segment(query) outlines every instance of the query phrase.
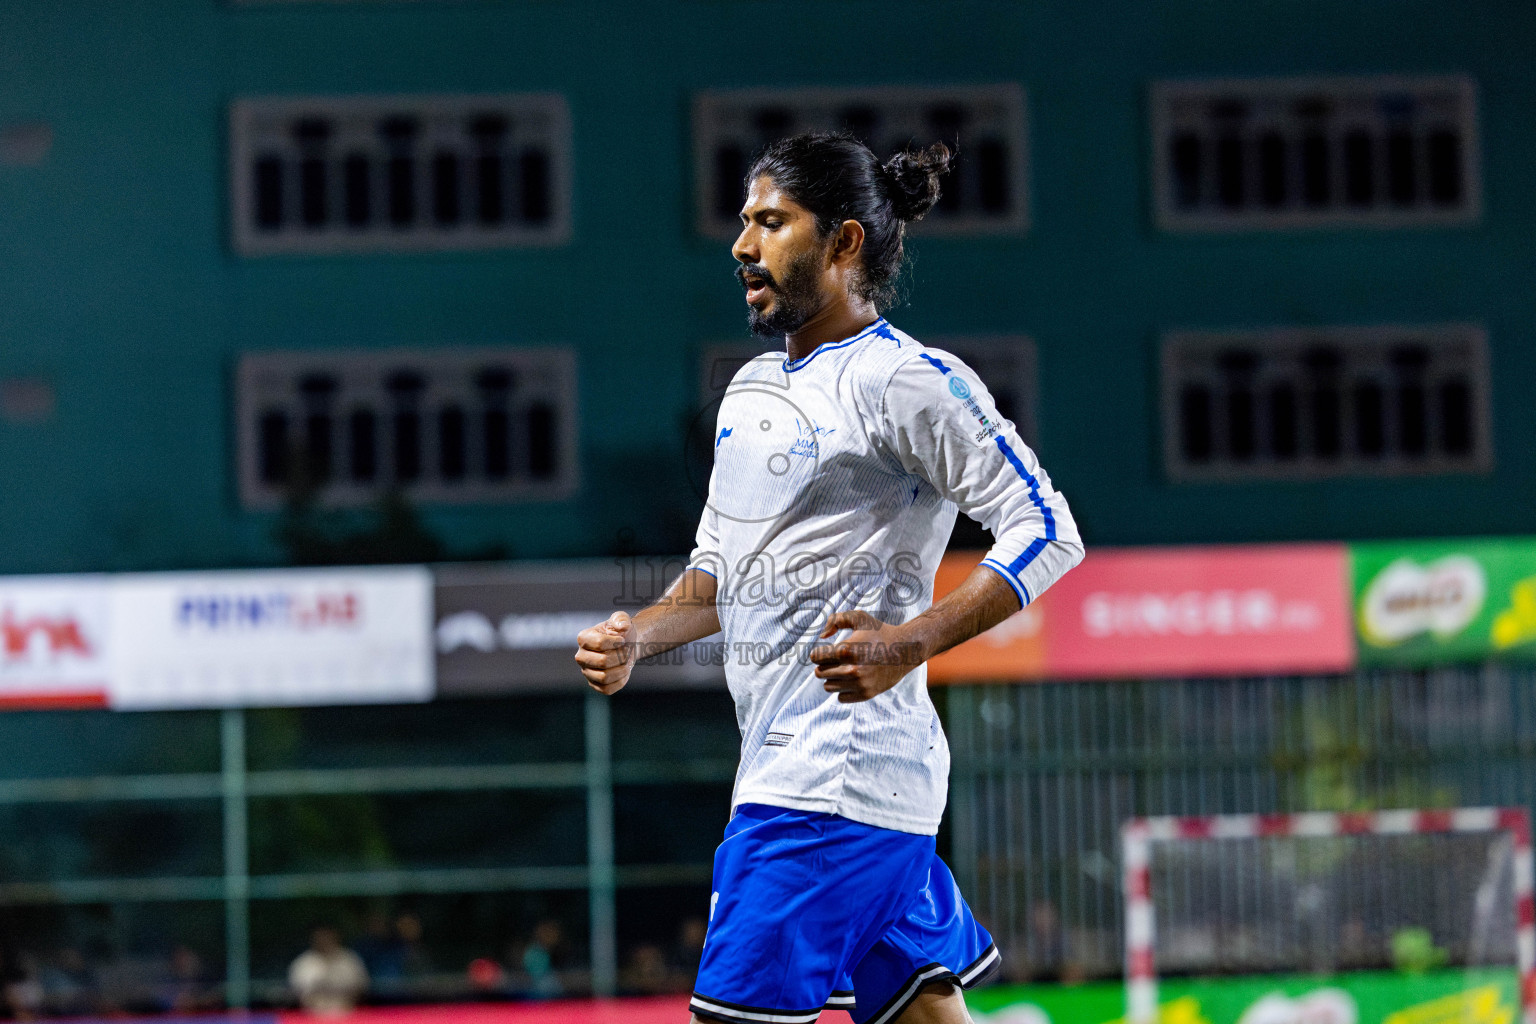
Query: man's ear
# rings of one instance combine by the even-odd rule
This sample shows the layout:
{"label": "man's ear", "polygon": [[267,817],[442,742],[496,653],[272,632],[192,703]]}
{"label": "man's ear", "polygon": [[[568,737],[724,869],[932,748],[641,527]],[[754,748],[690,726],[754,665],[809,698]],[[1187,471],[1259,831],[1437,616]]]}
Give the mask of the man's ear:
{"label": "man's ear", "polygon": [[851,265],[859,259],[865,235],[862,225],[857,220],[844,220],[834,238],[830,253],[830,259],[833,264]]}

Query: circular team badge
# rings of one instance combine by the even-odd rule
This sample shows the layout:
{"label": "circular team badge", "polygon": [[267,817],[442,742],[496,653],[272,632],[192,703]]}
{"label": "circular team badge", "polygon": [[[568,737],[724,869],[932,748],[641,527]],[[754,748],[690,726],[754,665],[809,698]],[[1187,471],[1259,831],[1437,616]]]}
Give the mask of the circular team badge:
{"label": "circular team badge", "polygon": [[951,376],[948,385],[949,389],[954,396],[961,399],[965,399],[971,396],[971,390],[966,381],[957,376]]}

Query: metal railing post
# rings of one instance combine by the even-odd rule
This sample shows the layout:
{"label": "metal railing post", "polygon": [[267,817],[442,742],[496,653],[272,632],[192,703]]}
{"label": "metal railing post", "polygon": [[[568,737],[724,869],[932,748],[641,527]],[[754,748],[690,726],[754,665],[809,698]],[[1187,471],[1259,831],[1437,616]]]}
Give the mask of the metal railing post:
{"label": "metal railing post", "polygon": [[224,894],[226,939],[226,1003],[230,1009],[247,1009],[250,1004],[250,936],[249,917],[250,885],[248,851],[248,819],[245,717],[243,709],[225,709],[221,718],[221,774],[223,809]]}
{"label": "metal railing post", "polygon": [[594,692],[588,692],[585,706],[585,737],[587,780],[588,870],[590,929],[590,951],[593,995],[612,996],[617,988],[617,954],[615,890],[612,742],[609,698]]}

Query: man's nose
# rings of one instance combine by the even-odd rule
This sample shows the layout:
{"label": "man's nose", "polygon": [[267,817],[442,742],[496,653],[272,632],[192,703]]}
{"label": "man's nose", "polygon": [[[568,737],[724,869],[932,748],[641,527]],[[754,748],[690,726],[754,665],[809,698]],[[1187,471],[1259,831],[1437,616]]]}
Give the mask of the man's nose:
{"label": "man's nose", "polygon": [[753,264],[759,262],[760,250],[749,229],[744,229],[734,244],[732,250],[732,254],[741,264]]}

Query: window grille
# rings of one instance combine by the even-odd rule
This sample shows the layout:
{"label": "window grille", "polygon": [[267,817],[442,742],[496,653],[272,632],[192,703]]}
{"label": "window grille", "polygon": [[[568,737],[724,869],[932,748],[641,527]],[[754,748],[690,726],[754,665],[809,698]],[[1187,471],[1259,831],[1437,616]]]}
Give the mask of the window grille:
{"label": "window grille", "polygon": [[1482,472],[1492,469],[1489,386],[1485,336],[1477,326],[1300,329],[1232,332],[1180,332],[1167,335],[1162,343],[1162,398],[1165,464],[1170,479],[1190,480]]}
{"label": "window grille", "polygon": [[380,251],[409,252],[558,244],[568,239],[570,228],[569,122],[564,98],[553,94],[506,95],[260,98],[237,101],[231,111],[231,217],[235,248],[244,255]]}
{"label": "window grille", "polygon": [[1481,215],[1476,88],[1470,78],[1324,78],[1159,82],[1152,89],[1154,193],[1158,224],[1172,230],[1278,229],[1354,225],[1396,227],[1469,223]]}
{"label": "window grille", "polygon": [[952,172],[943,179],[939,204],[913,231],[924,234],[967,235],[1023,232],[1028,226],[1028,161],[1025,93],[1016,83],[974,87],[819,89],[714,91],[697,95],[694,105],[694,161],[698,231],[706,236],[729,240],[739,233],[744,177],[754,154],[770,141],[806,130],[847,130],[870,146],[882,160],[901,148],[944,141],[959,152]]}
{"label": "window grille", "polygon": [[574,359],[566,349],[501,349],[247,354],[238,368],[238,462],[241,497],[247,508],[273,507],[311,488],[324,505],[364,505],[393,490],[422,502],[462,504],[557,498],[570,494],[577,484],[577,424]]}

